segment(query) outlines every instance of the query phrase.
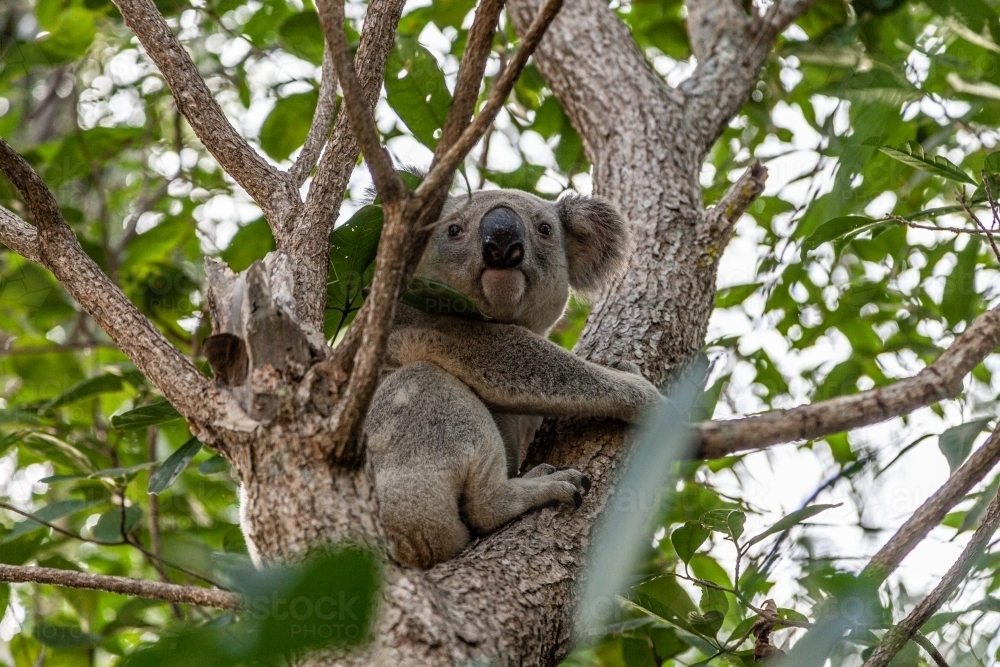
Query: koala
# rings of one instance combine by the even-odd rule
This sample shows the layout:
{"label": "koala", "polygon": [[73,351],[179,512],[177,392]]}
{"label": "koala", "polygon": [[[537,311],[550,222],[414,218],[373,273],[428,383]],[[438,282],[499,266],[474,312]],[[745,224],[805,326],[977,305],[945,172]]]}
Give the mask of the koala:
{"label": "koala", "polygon": [[633,371],[609,368],[585,361],[545,338],[564,312],[571,291],[591,295],[624,272],[633,246],[629,227],[612,203],[600,197],[568,196],[554,203],[517,190],[481,191],[448,201],[415,275],[447,284],[470,297],[490,320],[476,321],[427,313],[401,304],[389,338],[386,367],[368,411],[364,433],[382,520],[397,561],[423,569],[456,556],[474,537],[487,534],[531,509],[553,505],[579,507],[591,481],[579,471],[542,464],[519,476],[526,452],[543,417],[589,416],[617,418],[631,422],[664,400],[656,387]]}

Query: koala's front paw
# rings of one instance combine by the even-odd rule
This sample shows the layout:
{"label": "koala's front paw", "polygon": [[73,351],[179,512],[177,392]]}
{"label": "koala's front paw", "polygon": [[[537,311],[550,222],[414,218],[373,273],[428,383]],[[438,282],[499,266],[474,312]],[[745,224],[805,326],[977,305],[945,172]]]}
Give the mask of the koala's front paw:
{"label": "koala's front paw", "polygon": [[625,360],[620,360],[612,363],[611,367],[628,373],[641,376],[642,374],[640,367],[633,362]]}

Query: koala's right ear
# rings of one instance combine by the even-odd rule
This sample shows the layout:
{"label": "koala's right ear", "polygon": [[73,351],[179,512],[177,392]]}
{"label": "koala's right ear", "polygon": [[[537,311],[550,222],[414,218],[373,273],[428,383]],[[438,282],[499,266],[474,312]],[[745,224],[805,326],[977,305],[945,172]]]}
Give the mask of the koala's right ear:
{"label": "koala's right ear", "polygon": [[624,273],[633,248],[633,241],[630,227],[614,204],[601,196],[582,196],[573,194],[565,197],[555,204],[566,233],[566,251],[569,269],[569,283],[574,290],[586,294],[594,293],[604,285]]}

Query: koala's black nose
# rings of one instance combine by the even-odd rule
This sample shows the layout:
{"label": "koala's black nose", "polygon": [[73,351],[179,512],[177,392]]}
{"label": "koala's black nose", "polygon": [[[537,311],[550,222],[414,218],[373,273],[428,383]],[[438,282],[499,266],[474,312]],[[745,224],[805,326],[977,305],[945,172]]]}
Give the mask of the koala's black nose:
{"label": "koala's black nose", "polygon": [[520,264],[524,255],[524,226],[522,220],[514,211],[509,208],[500,206],[490,211],[481,220],[482,250],[484,263],[488,268],[501,269],[514,268]]}

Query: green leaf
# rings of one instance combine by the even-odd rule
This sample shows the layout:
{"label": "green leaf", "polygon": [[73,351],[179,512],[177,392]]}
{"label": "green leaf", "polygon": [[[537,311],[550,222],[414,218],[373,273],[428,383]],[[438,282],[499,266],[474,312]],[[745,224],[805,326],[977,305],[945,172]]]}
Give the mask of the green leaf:
{"label": "green leaf", "polygon": [[812,505],[790,513],[778,521],[765,531],[749,539],[745,546],[749,546],[758,543],[771,535],[783,532],[800,523],[816,515],[829,509],[841,506],[842,502],[835,504],[824,504]]}
{"label": "green leaf", "polygon": [[[92,507],[100,503],[102,501],[86,501],[74,499],[54,502],[30,513],[42,521],[51,522]],[[12,530],[1,540],[0,544],[11,542],[25,534],[45,527],[44,525],[31,519],[26,519],[15,524]]]}
{"label": "green leaf", "polygon": [[464,319],[485,320],[489,319],[472,299],[447,284],[432,280],[420,278],[414,278],[408,289],[401,298],[402,302],[414,308],[430,314],[455,316]]}
{"label": "green leaf", "polygon": [[388,103],[418,141],[433,149],[437,144],[452,98],[435,58],[412,37],[400,37],[387,59],[385,82]]}
{"label": "green leaf", "polygon": [[384,220],[383,209],[377,205],[369,205],[361,208],[346,222],[335,229],[331,237],[329,282],[327,286],[327,309],[338,314],[326,332],[329,338],[336,336],[337,332],[349,323],[353,315],[360,307],[373,274],[374,262]]}
{"label": "green leaf", "polygon": [[150,477],[147,491],[151,494],[158,495],[168,488],[173,484],[197,453],[201,450],[202,444],[197,438],[191,438],[167,458]]}
{"label": "green leaf", "polygon": [[59,61],[66,61],[75,59],[83,55],[91,45],[96,35],[96,28],[93,15],[85,9],[71,6],[63,11],[56,22],[50,29],[50,34],[40,40],[39,45],[42,52],[53,59]]}
{"label": "green leaf", "polygon": [[975,181],[959,167],[944,157],[926,153],[919,143],[911,141],[893,148],[888,146],[878,146],[879,150],[894,159],[917,169],[951,180],[976,185]]}
{"label": "green leaf", "polygon": [[178,419],[182,417],[169,402],[165,400],[150,405],[144,406],[111,417],[112,426],[120,430],[128,430],[144,428]]}
{"label": "green leaf", "polygon": [[707,637],[715,637],[721,627],[724,620],[724,615],[718,611],[713,610],[701,614],[694,612],[690,612],[687,619],[690,626],[699,633]]}
{"label": "green leaf", "polygon": [[885,220],[876,220],[859,216],[844,216],[829,220],[821,225],[808,237],[803,241],[802,250],[803,255],[807,252],[815,249],[824,243],[851,236],[855,236],[868,231],[893,223]]}
{"label": "green leaf", "polygon": [[293,151],[302,146],[307,136],[318,100],[318,92],[310,91],[291,95],[279,99],[261,127],[259,139],[262,149],[276,161],[287,160]]}
{"label": "green leaf", "polygon": [[970,237],[968,241],[966,247],[958,253],[957,263],[946,279],[941,301],[941,311],[950,327],[973,318],[981,311],[981,298],[975,288],[975,278],[978,268],[978,259],[981,243],[978,237]]}
{"label": "green leaf", "polygon": [[998,475],[979,495],[972,507],[968,511],[964,513],[961,524],[957,527],[957,532],[960,533],[977,528],[991,503],[995,499],[1000,488],[1000,475]]}
{"label": "green leaf", "polygon": [[762,286],[762,283],[752,283],[724,288],[717,291],[715,297],[715,308],[730,308],[742,304],[745,300]]}
{"label": "green leaf", "polygon": [[324,36],[316,12],[307,10],[292,15],[283,21],[278,31],[280,45],[287,51],[300,58],[319,66],[322,62],[324,46]]}
{"label": "green leaf", "polygon": [[706,586],[701,586],[702,590],[702,596],[700,602],[700,607],[704,612],[717,611],[724,615],[728,613],[729,607],[729,602],[726,593],[718,589]]}
{"label": "green leaf", "polygon": [[22,439],[22,446],[36,454],[52,462],[77,471],[89,474],[94,471],[94,467],[89,458],[74,445],[66,441],[49,434],[40,432],[36,432],[25,435]]}
{"label": "green leaf", "polygon": [[56,649],[69,649],[90,648],[99,645],[101,641],[101,637],[84,631],[81,627],[74,625],[40,623],[35,626],[32,632],[33,637],[46,646]]}
{"label": "green leaf", "polygon": [[121,508],[116,508],[102,514],[99,518],[93,530],[93,538],[98,541],[115,543],[122,541],[122,531],[127,534],[135,527],[142,515],[142,509],[136,505],[132,505],[125,508],[124,517]]}
{"label": "green leaf", "polygon": [[51,399],[40,408],[40,412],[47,413],[58,407],[99,394],[120,391],[122,387],[122,377],[108,373],[83,380],[64,392]]}
{"label": "green leaf", "polygon": [[488,170],[483,171],[484,177],[501,188],[533,192],[540,178],[544,175],[546,168],[542,166],[525,163],[513,172],[500,172]]}
{"label": "green leaf", "polygon": [[688,521],[681,527],[673,531],[670,538],[673,546],[679,557],[684,563],[688,563],[697,550],[706,540],[709,536],[711,532],[708,528],[704,527],[700,521]]}
{"label": "green leaf", "polygon": [[221,259],[227,263],[231,270],[238,273],[248,268],[257,260],[263,260],[267,253],[274,251],[276,247],[273,235],[265,218],[259,218],[239,228],[229,245],[220,255]]}
{"label": "green leaf", "polygon": [[742,535],[746,517],[745,513],[739,510],[729,509],[716,509],[705,513],[698,519],[702,524],[714,531],[726,533],[735,541]]}
{"label": "green leaf", "polygon": [[229,468],[229,463],[224,457],[216,455],[206,460],[199,465],[197,470],[200,474],[207,475],[215,474],[227,471]]}
{"label": "green leaf", "polygon": [[939,436],[939,448],[946,458],[952,474],[962,465],[970,453],[976,437],[988,426],[990,419],[981,419],[949,428]]}
{"label": "green leaf", "polygon": [[697,608],[686,591],[679,584],[674,576],[664,575],[644,582],[633,588],[635,603],[639,608],[661,618],[674,625],[686,630],[691,630],[688,620],[688,614],[697,613]]}
{"label": "green leaf", "polygon": [[11,595],[11,588],[9,583],[0,583],[0,620],[4,617],[5,613],[10,601]]}

